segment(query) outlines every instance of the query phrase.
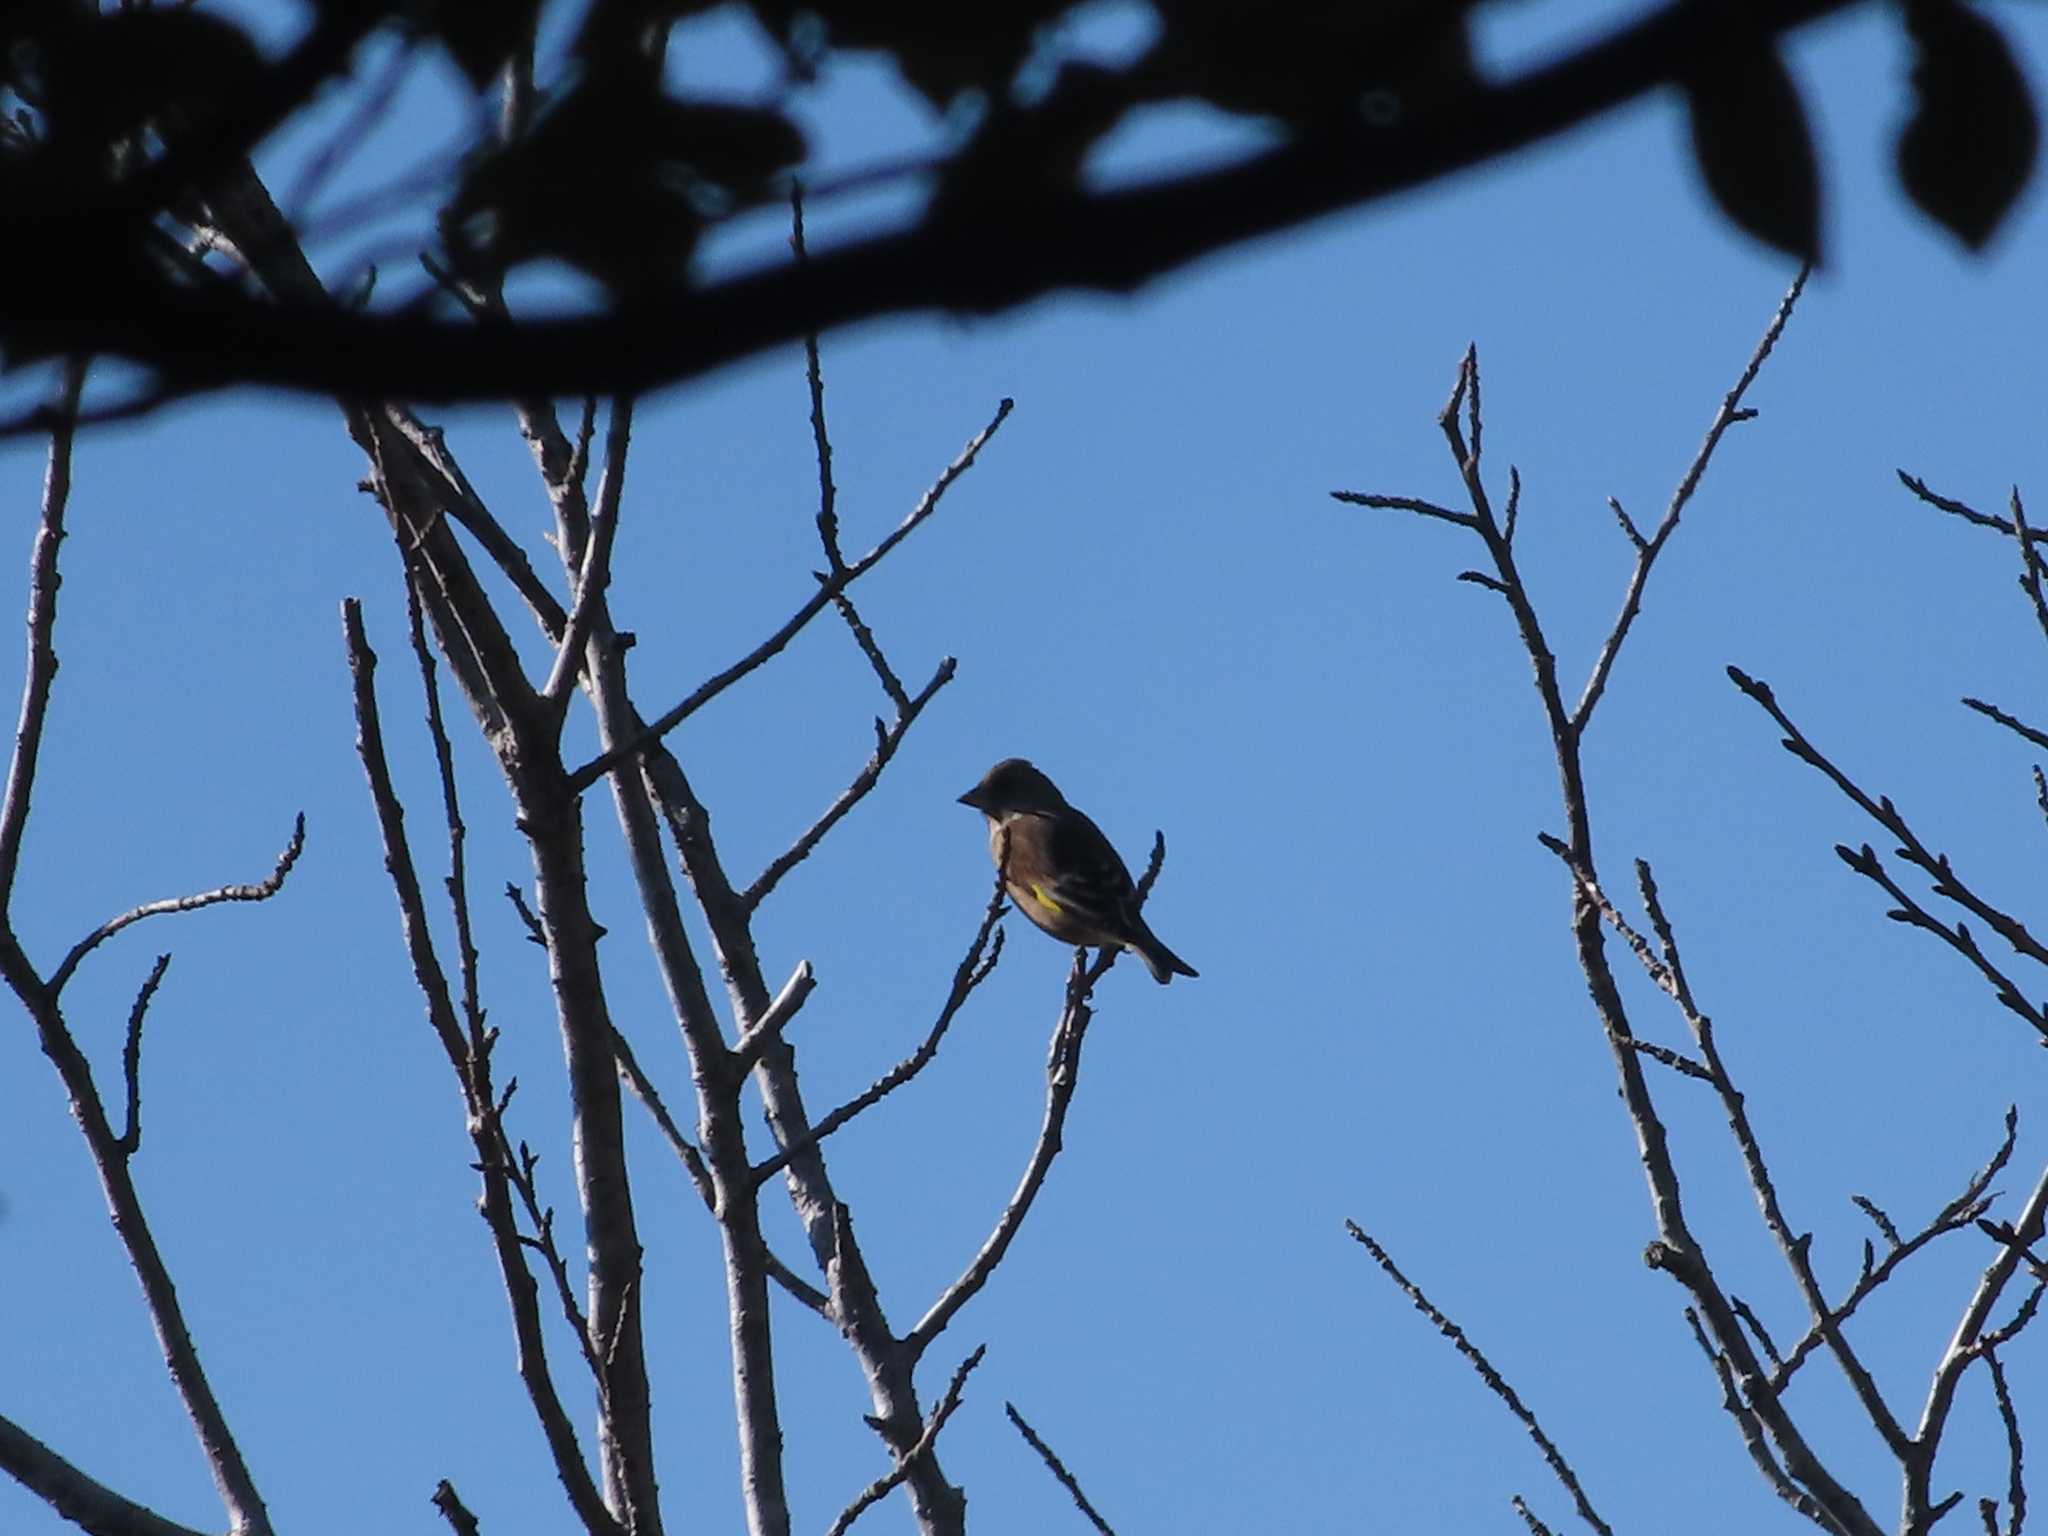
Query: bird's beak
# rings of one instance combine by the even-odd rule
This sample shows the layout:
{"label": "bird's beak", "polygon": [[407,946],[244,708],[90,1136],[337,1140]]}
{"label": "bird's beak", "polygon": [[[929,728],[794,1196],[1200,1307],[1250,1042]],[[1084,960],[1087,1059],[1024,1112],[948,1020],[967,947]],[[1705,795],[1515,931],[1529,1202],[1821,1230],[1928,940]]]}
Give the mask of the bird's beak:
{"label": "bird's beak", "polygon": [[977,809],[982,809],[981,789],[977,786],[958,797],[958,803]]}

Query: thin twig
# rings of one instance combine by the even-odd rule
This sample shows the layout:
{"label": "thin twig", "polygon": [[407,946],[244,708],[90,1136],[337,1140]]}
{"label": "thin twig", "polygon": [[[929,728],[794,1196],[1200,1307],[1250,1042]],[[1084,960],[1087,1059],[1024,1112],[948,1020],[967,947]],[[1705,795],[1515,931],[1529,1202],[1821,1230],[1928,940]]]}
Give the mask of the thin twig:
{"label": "thin twig", "polygon": [[[845,568],[839,544],[835,486],[832,475],[832,448],[826,421],[823,383],[818,336],[815,330],[805,333],[804,347],[810,402],[810,416],[819,480],[819,508],[815,519],[830,570],[834,575]],[[802,270],[808,267],[808,252],[805,237],[802,181],[793,179],[791,186],[792,224],[791,245],[797,269]]]}
{"label": "thin twig", "polygon": [[450,1481],[444,1478],[439,1481],[431,1498],[431,1502],[457,1536],[479,1536],[479,1525],[475,1516],[462,1502]]}
{"label": "thin twig", "polygon": [[1772,1337],[1761,1320],[1742,1298],[1731,1293],[1730,1304],[1735,1313],[1750,1330],[1767,1357],[1775,1366],[1783,1362]]}
{"label": "thin twig", "polygon": [[[962,1308],[986,1284],[1028,1214],[1063,1143],[1064,1124],[1077,1086],[1083,1045],[1093,1014],[1091,999],[1096,985],[1115,962],[1120,950],[1109,949],[1089,964],[1085,950],[1077,950],[1069,975],[1062,1011],[1054,1029],[1048,1053],[1046,1103],[1040,1131],[1019,1183],[990,1234],[960,1277],[945,1289],[901,1342],[910,1360],[917,1360]],[[1135,904],[1141,908],[1164,865],[1165,847],[1163,835],[1156,833],[1151,858],[1136,887]]]}
{"label": "thin twig", "polygon": [[897,1461],[895,1467],[864,1489],[841,1513],[828,1530],[827,1536],[843,1536],[859,1516],[907,1478],[920,1458],[928,1454],[938,1435],[959,1404],[966,1379],[986,1354],[986,1344],[977,1347],[955,1370],[945,1393],[929,1418],[916,1442]]}
{"label": "thin twig", "polygon": [[783,1031],[800,1010],[816,986],[815,975],[808,960],[800,961],[787,982],[768,1007],[731,1049],[733,1071],[739,1074],[747,1073],[771,1043],[780,1039]]}
{"label": "thin twig", "polygon": [[85,370],[82,359],[67,363],[49,426],[51,443],[44,476],[39,526],[32,550],[27,624],[28,654],[15,741],[0,807],[0,912],[9,912],[50,697],[58,665],[53,640],[60,584],[58,564],[72,475],[72,449]]}
{"label": "thin twig", "polygon": [[157,956],[150,972],[140,987],[131,1009],[123,1049],[123,1073],[125,1088],[124,1128],[116,1143],[116,1148],[123,1157],[131,1157],[139,1150],[141,1138],[140,1099],[140,1057],[144,1020],[148,1007],[166,972],[171,959],[169,952]]}
{"label": "thin twig", "polygon": [[585,790],[621,763],[645,751],[691,715],[779,653],[845,588],[880,562],[935,511],[948,488],[973,465],[977,455],[1014,409],[1014,401],[1005,397],[987,425],[973,437],[903,521],[868,552],[818,584],[818,590],[781,626],[748,654],[698,686],[692,693],[647,725],[637,738],[606,751],[569,774],[571,792]]}
{"label": "thin twig", "polygon": [[1115,1536],[1115,1532],[1087,1498],[1078,1481],[1052,1449],[1025,1419],[1012,1403],[1005,1400],[1005,1413],[1029,1446],[1035,1451],[1054,1477],[1067,1492],[1080,1512],[1102,1536]]}
{"label": "thin twig", "polygon": [[1384,1272],[1466,1360],[1527,1431],[1556,1478],[1572,1498],[1580,1518],[1603,1536],[1612,1536],[1611,1527],[1595,1512],[1574,1470],[1511,1385],[1501,1375],[1460,1326],[1443,1313],[1397,1266],[1386,1249],[1354,1221],[1346,1220],[1346,1229],[1371,1255]]}
{"label": "thin twig", "polygon": [[1781,1393],[1805,1360],[1826,1338],[1828,1329],[1839,1329],[1898,1267],[1940,1237],[1966,1228],[1977,1222],[1989,1205],[1988,1190],[1993,1180],[2006,1167],[2015,1148],[2018,1122],[2016,1110],[2008,1108],[2001,1142],[1984,1166],[1972,1174],[1961,1191],[1947,1202],[1912,1237],[1900,1238],[1895,1227],[1886,1234],[1893,1242],[1883,1259],[1867,1263],[1843,1300],[1829,1309],[1824,1323],[1817,1321],[1772,1370],[1769,1380],[1771,1391]]}
{"label": "thin twig", "polygon": [[1002,949],[1003,935],[995,926],[1006,910],[1003,876],[999,865],[994,891],[977,932],[956,970],[947,996],[931,1029],[917,1048],[861,1093],[819,1119],[805,1137],[778,1151],[752,1170],[757,1184],[782,1171],[793,1156],[806,1152],[917,1075],[933,1059],[952,1022],[967,999],[995,968]]}
{"label": "thin twig", "polygon": [[1811,266],[1802,266],[1733,388],[1725,396],[1694,459],[1685,472],[1656,530],[1644,541],[1623,515],[1623,526],[1637,544],[1637,559],[1624,597],[1623,606],[1599,652],[1569,723],[1575,736],[1582,736],[1605,688],[1621,648],[1641,608],[1642,597],[1654,563],[1679,522],[1725,432],[1733,425],[1754,418],[1755,412],[1742,408],[1741,402],[1785,329],[1811,272]]}
{"label": "thin twig", "polygon": [[302,812],[296,816],[293,833],[270,875],[258,883],[226,885],[209,891],[145,903],[107,921],[73,946],[50,976],[49,985],[53,994],[60,991],[81,963],[100,944],[135,923],[156,916],[193,911],[223,903],[264,901],[279,893],[305,845],[305,819]]}
{"label": "thin twig", "polygon": [[583,652],[610,580],[612,555],[622,504],[625,467],[632,426],[634,402],[630,396],[620,396],[613,401],[598,495],[590,517],[590,535],[577,568],[574,601],[542,696],[561,707],[575,685],[584,663]]}
{"label": "thin twig", "polygon": [[[873,789],[910,728],[937,692],[955,677],[956,660],[947,656],[917,696],[902,699],[895,724],[886,728],[876,720],[876,749],[855,779],[814,822],[739,895],[742,906],[750,911],[759,906],[785,876],[813,851],[825,835]],[[874,658],[885,673],[887,669],[877,650]],[[899,683],[894,692],[902,693]]]}
{"label": "thin twig", "polygon": [[2048,748],[2048,734],[2022,721],[1991,703],[1967,695],[1960,701],[1967,707],[2004,726],[2036,746]]}
{"label": "thin twig", "polygon": [[423,467],[431,471],[446,494],[440,505],[471,535],[513,585],[551,641],[560,639],[568,616],[534,570],[525,552],[494,517],[447,448],[440,428],[427,425],[402,407],[387,403],[383,408],[391,423],[416,452]]}
{"label": "thin twig", "polygon": [[517,1085],[514,1079],[491,1114],[500,1156],[500,1170],[520,1199],[531,1231],[517,1235],[522,1246],[539,1255],[554,1287],[559,1308],[576,1339],[602,1400],[607,1376],[598,1353],[588,1317],[578,1301],[566,1261],[553,1237],[554,1209],[541,1203],[534,1175],[539,1159],[523,1139],[514,1149],[503,1123],[503,1109]]}
{"label": "thin twig", "polygon": [[469,1032],[469,1053],[471,1065],[486,1061],[492,1038],[487,1031],[480,993],[479,963],[468,896],[466,861],[466,826],[461,815],[452,746],[442,712],[437,667],[425,628],[419,581],[409,575],[407,583],[409,637],[421,676],[428,728],[441,786],[444,822],[448,834],[449,872],[444,879],[456,932],[463,1016]]}
{"label": "thin twig", "polygon": [[2027,522],[2018,486],[2010,489],[2009,508],[2013,525],[2020,548],[2022,569],[2019,584],[2028,597],[2044,639],[2048,639],[2048,597],[2044,597],[2041,575],[2043,557],[2037,552],[2036,535]]}
{"label": "thin twig", "polygon": [[1684,1313],[1695,1339],[1714,1371],[1722,1392],[1722,1406],[1736,1423],[1741,1440],[1764,1479],[1782,1500],[1831,1535],[1843,1529],[1814,1497],[1794,1483],[1772,1451],[1769,1439],[1758,1415],[1743,1399],[1727,1356],[1713,1347],[1696,1309],[1688,1305]]}
{"label": "thin twig", "polygon": [[1903,1458],[1906,1482],[1901,1514],[1908,1529],[1925,1529],[1932,1523],[1931,1478],[1961,1377],[1986,1345],[1990,1313],[2022,1262],[2022,1252],[2040,1239],[2048,1222],[2048,1169],[2044,1169],[2013,1224],[2014,1242],[2001,1247],[1982,1275],[1934,1372],[1909,1455]]}
{"label": "thin twig", "polygon": [[[2048,966],[2048,949],[2020,921],[1984,900],[1958,878],[1946,855],[1929,851],[1886,794],[1871,798],[1793,724],[1769,686],[1738,668],[1729,668],[1729,678],[1784,731],[1784,750],[1823,774],[1856,806],[1898,841],[1898,854],[1933,880],[1933,893],[1971,913],[2021,955]],[[1844,848],[1836,848],[1848,865],[1875,880],[1879,876]],[[1956,937],[1939,923],[1932,928],[1956,945]]]}
{"label": "thin twig", "polygon": [[1378,509],[1407,511],[1426,517],[1451,523],[1457,526],[1476,530],[1478,524],[1473,514],[1455,511],[1417,498],[1333,490],[1330,494],[1336,501]]}
{"label": "thin twig", "polygon": [[[912,703],[901,681],[887,660],[872,630],[864,621],[849,597],[842,591],[834,596],[834,604],[888,697],[897,709],[899,718],[911,709]],[[951,658],[941,665],[950,671]]]}
{"label": "thin twig", "polygon": [[[684,1166],[707,1209],[715,1215],[719,1206],[716,1188],[700,1150],[684,1136],[654,1084],[640,1066],[624,1036],[615,1032],[614,1049],[623,1080],[652,1116],[664,1139]],[[764,1245],[764,1260],[769,1276],[795,1300],[821,1317],[831,1318],[830,1298],[797,1274]]]}
{"label": "thin twig", "polygon": [[2023,1467],[2024,1449],[2022,1433],[2002,1362],[1995,1350],[1986,1350],[1983,1355],[1992,1384],[1994,1396],[2006,1434],[2008,1457],[2007,1519],[2002,1536],[2020,1536],[2028,1506]]}

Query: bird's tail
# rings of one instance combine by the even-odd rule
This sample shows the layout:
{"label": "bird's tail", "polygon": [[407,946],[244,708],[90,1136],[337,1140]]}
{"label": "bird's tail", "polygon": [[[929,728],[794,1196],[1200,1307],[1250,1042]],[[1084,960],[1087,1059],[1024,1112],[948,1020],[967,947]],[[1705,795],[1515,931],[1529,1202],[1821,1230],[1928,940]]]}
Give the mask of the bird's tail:
{"label": "bird's tail", "polygon": [[1172,976],[1178,974],[1195,979],[1200,974],[1168,948],[1141,920],[1136,926],[1137,931],[1126,946],[1143,961],[1155,981],[1163,985],[1170,983]]}

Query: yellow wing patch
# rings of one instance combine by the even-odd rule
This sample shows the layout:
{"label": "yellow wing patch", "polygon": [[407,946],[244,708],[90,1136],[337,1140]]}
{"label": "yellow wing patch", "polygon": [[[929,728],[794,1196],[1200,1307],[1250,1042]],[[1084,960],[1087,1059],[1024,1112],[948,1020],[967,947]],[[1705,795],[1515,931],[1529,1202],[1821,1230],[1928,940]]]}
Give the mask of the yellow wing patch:
{"label": "yellow wing patch", "polygon": [[1035,900],[1050,912],[1058,913],[1062,910],[1057,902],[1053,899],[1044,886],[1034,882],[1029,888]]}

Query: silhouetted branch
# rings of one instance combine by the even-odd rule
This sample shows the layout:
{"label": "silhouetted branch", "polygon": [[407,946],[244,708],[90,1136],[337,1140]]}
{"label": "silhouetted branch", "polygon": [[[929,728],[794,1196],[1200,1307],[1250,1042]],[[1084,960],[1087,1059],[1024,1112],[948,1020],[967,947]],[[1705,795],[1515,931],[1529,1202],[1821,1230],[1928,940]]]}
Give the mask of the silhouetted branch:
{"label": "silhouetted branch", "polygon": [[132,1157],[139,1149],[141,1138],[140,1100],[140,1061],[143,1027],[147,1009],[166,972],[171,959],[170,953],[157,955],[151,970],[139,989],[129,1016],[123,1051],[123,1075],[126,1093],[124,1127],[116,1142],[116,1148],[123,1157]]}
{"label": "silhouetted branch", "polygon": [[1613,503],[1638,553],[1620,611],[1601,648],[1570,721],[1574,731],[1583,734],[1598,703],[1619,652],[1638,613],[1652,566],[1679,522],[1724,434],[1734,424],[1754,418],[1756,412],[1740,405],[1789,321],[1811,271],[1810,265],[1800,269],[1735,385],[1725,396],[1696,455],[1685,472],[1656,530],[1645,540]]}
{"label": "silhouetted branch", "polygon": [[[588,316],[480,328],[409,312],[359,316],[301,307],[267,309],[235,296],[124,282],[100,220],[54,219],[41,240],[17,243],[0,266],[0,329],[24,355],[79,350],[116,354],[167,372],[185,387],[265,382],[346,395],[443,399],[632,392],[696,376],[807,334],[891,312],[995,313],[1064,288],[1126,293],[1217,250],[1401,192],[1510,153],[1689,77],[1726,26],[1726,9],[1714,0],[1674,0],[1513,80],[1454,93],[1440,107],[1381,124],[1337,118],[1245,160],[1137,184],[997,202],[959,198],[957,212],[811,256]],[[1782,0],[1750,21],[1764,39],[1849,8],[1852,0]],[[216,146],[172,159],[166,177],[219,163]],[[172,187],[152,173],[136,195],[167,203]],[[336,65],[323,47],[306,88]],[[252,119],[267,131],[275,99]],[[350,42],[376,21],[349,21]],[[246,133],[227,132],[224,145],[244,145]]]}
{"label": "silhouetted branch", "polygon": [[[1095,987],[1121,951],[1108,948],[1089,964],[1086,950],[1077,950],[1069,973],[1063,1009],[1054,1030],[1048,1054],[1046,1103],[1040,1132],[1017,1187],[994,1228],[965,1271],[933,1303],[901,1342],[912,1361],[920,1357],[966,1303],[986,1284],[1028,1214],[1063,1143],[1063,1128],[1078,1082],[1082,1047],[1092,1015],[1091,999]],[[1136,903],[1141,907],[1162,868],[1165,851],[1164,836],[1157,833],[1149,863],[1136,888]]]}
{"label": "silhouetted branch", "polygon": [[146,903],[107,921],[73,946],[53,972],[49,981],[53,993],[62,989],[81,961],[103,942],[129,926],[151,917],[193,911],[223,903],[265,901],[279,892],[304,847],[305,819],[302,812],[295,819],[295,829],[271,874],[260,882],[228,885],[204,892]]}
{"label": "silhouetted branch", "polygon": [[457,1536],[479,1536],[479,1526],[476,1518],[462,1502],[450,1481],[444,1478],[437,1485],[431,1501]]}
{"label": "silhouetted branch", "polygon": [[741,659],[709,679],[671,709],[647,724],[636,739],[604,752],[568,775],[572,793],[588,788],[620,763],[651,747],[694,712],[779,653],[840,592],[872,568],[933,513],[950,485],[970,468],[978,454],[1011,412],[1015,402],[1005,397],[988,424],[975,435],[903,521],[867,553],[819,583],[817,592],[768,638]]}
{"label": "silhouetted branch", "polygon": [[[1887,796],[1869,796],[1829,759],[1793,724],[1768,685],[1731,666],[1727,673],[1739,689],[1761,707],[1786,732],[1781,744],[1793,755],[1818,770],[1899,843],[1898,855],[1930,878],[1934,894],[1976,916],[2023,957],[2048,966],[2048,949],[2019,920],[1981,898],[1957,876],[1947,857],[1928,850]],[[1873,850],[1867,843],[1857,850],[1838,844],[1836,852],[1852,870],[1879,885],[1898,904],[1888,916],[1933,933],[1967,959],[1991,982],[2000,1000],[2048,1037],[2048,1011],[2025,997],[2016,984],[1985,957],[1965,924],[1948,925],[1934,918],[1894,882]]]}
{"label": "silhouetted branch", "polygon": [[2027,724],[1994,705],[1972,697],[1964,697],[1961,701],[1965,706],[2004,726],[2036,746],[2048,748],[2048,733]]}
{"label": "silhouetted branch", "polygon": [[928,1454],[938,1435],[959,1405],[963,1387],[968,1376],[980,1363],[986,1352],[986,1344],[976,1348],[955,1371],[946,1390],[917,1440],[898,1460],[894,1468],[872,1483],[848,1505],[828,1530],[827,1536],[843,1536],[858,1517],[907,1478],[917,1461]]}
{"label": "silhouetted branch", "polygon": [[77,1525],[90,1536],[207,1536],[201,1532],[170,1520],[104,1486],[9,1419],[0,1416],[0,1466],[27,1491],[45,1502],[57,1515]]}
{"label": "silhouetted branch", "polygon": [[999,868],[992,895],[979,929],[958,966],[946,999],[928,1034],[911,1055],[903,1059],[863,1092],[820,1118],[805,1138],[779,1150],[752,1170],[757,1182],[763,1182],[785,1169],[791,1157],[811,1149],[923,1070],[932,1059],[959,1010],[973,992],[995,968],[1002,950],[1003,934],[994,927],[1005,911],[1004,883]]}
{"label": "silhouetted branch", "polygon": [[398,904],[405,943],[431,1023],[455,1072],[464,1097],[467,1123],[484,1189],[479,1209],[490,1232],[518,1343],[518,1370],[570,1504],[590,1536],[624,1536],[596,1487],[554,1381],[547,1357],[536,1283],[527,1267],[512,1208],[508,1161],[500,1116],[515,1084],[499,1099],[489,1098],[488,1058],[472,1055],[433,943],[420,882],[404,830],[404,813],[391,779],[374,687],[375,656],[363,630],[360,604],[352,598],[343,604],[345,642],[352,675],[359,755],[363,761]]}
{"label": "silhouetted branch", "polygon": [[1602,1536],[1612,1536],[1612,1529],[1594,1510],[1574,1470],[1517,1393],[1458,1324],[1450,1319],[1400,1270],[1384,1247],[1353,1221],[1346,1220],[1346,1230],[1366,1249],[1386,1274],[1466,1360],[1530,1435],[1552,1472],[1573,1499],[1580,1518]]}
{"label": "silhouetted branch", "polygon": [[1067,1492],[1080,1512],[1102,1536],[1115,1536],[1114,1531],[1087,1498],[1076,1478],[1015,1407],[1013,1403],[1005,1401],[1005,1413],[1026,1442],[1039,1456],[1047,1468]]}

